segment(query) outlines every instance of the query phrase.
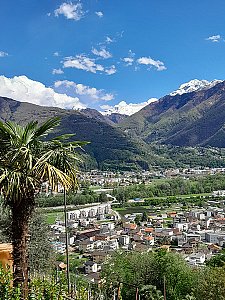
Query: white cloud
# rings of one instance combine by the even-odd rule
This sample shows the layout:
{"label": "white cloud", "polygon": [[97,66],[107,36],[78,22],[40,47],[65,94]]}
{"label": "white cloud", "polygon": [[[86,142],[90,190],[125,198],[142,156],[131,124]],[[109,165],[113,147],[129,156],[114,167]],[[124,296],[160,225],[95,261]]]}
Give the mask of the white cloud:
{"label": "white cloud", "polygon": [[105,40],[106,43],[109,44],[114,42],[114,40],[108,36],[107,36]]}
{"label": "white cloud", "polygon": [[90,72],[95,73],[98,71],[104,71],[104,67],[102,65],[98,64],[95,63],[95,59],[92,59],[82,54],[81,55],[77,55],[74,57],[66,57],[63,63],[64,68],[74,68],[84,70]]}
{"label": "white cloud", "polygon": [[5,57],[9,55],[7,52],[1,51],[0,52],[0,58]]}
{"label": "white cloud", "polygon": [[129,50],[128,55],[128,57],[125,57],[121,60],[124,61],[126,64],[126,66],[131,66],[132,65],[134,61],[135,53],[132,52],[132,50]]}
{"label": "white cloud", "polygon": [[127,103],[124,101],[122,101],[114,106],[104,105],[101,106],[101,108],[105,111],[101,113],[104,115],[109,115],[113,113],[123,114],[127,115],[131,115],[137,112],[149,104],[158,100],[157,98],[152,98],[148,100],[148,101],[140,103]]}
{"label": "white cloud", "polygon": [[96,11],[95,14],[100,18],[104,17],[103,16],[103,13],[100,11]]}
{"label": "white cloud", "polygon": [[112,94],[106,93],[108,94],[106,94],[100,98],[102,99],[100,100],[109,101],[110,101],[114,99],[114,95]]}
{"label": "white cloud", "polygon": [[84,13],[82,9],[82,3],[73,4],[72,2],[68,2],[68,3],[65,2],[61,4],[59,8],[54,11],[55,16],[58,17],[59,15],[63,15],[64,16],[68,19],[72,19],[73,20],[78,21],[83,17]]}
{"label": "white cloud", "polygon": [[112,56],[112,54],[103,47],[102,46],[100,50],[98,50],[95,48],[92,49],[92,53],[97,56],[99,56],[105,59],[111,58]]}
{"label": "white cloud", "polygon": [[205,39],[212,42],[218,42],[223,38],[219,35],[215,35],[211,36]]}
{"label": "white cloud", "polygon": [[60,69],[54,69],[52,70],[52,74],[54,75],[58,74],[56,75],[60,74],[64,74],[63,70],[59,68]]}
{"label": "white cloud", "polygon": [[158,70],[156,71],[161,71],[166,70],[166,68],[163,62],[159,61],[160,60],[155,60],[149,57],[142,57],[138,59],[137,58],[137,62],[138,64],[147,65],[151,67],[153,66],[154,67]]}
{"label": "white cloud", "polygon": [[88,96],[89,101],[90,100],[99,101],[110,101],[114,99],[114,95],[110,93],[106,93],[105,91],[101,89],[97,89],[93,87],[86,86],[82,84],[73,82],[73,81],[64,80],[62,81],[56,81],[54,85],[56,89],[62,89],[68,91],[74,95],[84,96]]}
{"label": "white cloud", "polygon": [[82,103],[78,97],[72,97],[65,94],[56,93],[52,88],[48,88],[43,84],[37,81],[32,80],[24,76],[16,76],[12,78],[8,78],[4,76],[0,76],[0,95],[4,97],[8,97],[21,102],[27,102],[43,106],[50,106],[71,109],[69,108],[79,109],[87,107]]}
{"label": "white cloud", "polygon": [[114,65],[111,66],[107,68],[100,64],[97,64],[95,59],[91,58],[88,57],[83,54],[79,54],[81,55],[77,55],[74,57],[68,57],[64,58],[63,65],[64,68],[74,68],[82,70],[93,73],[99,73],[97,72],[103,73],[103,72],[107,74],[107,75],[111,75],[115,73],[116,73],[116,69]]}
{"label": "white cloud", "polygon": [[59,52],[57,51],[53,53],[53,56],[58,57],[59,56]]}
{"label": "white cloud", "polygon": [[134,60],[135,59],[128,57],[126,57],[122,59],[126,64],[126,66],[129,66],[133,64]]}
{"label": "white cloud", "polygon": [[108,75],[112,75],[116,73],[117,71],[115,65],[112,65],[112,66],[106,69],[105,68],[105,73]]}
{"label": "white cloud", "polygon": [[124,31],[120,32],[118,34],[118,32],[113,36],[115,37],[106,36],[104,40],[103,41],[98,43],[99,46],[101,46],[105,47],[110,44],[112,43],[116,43],[118,40],[122,38]]}

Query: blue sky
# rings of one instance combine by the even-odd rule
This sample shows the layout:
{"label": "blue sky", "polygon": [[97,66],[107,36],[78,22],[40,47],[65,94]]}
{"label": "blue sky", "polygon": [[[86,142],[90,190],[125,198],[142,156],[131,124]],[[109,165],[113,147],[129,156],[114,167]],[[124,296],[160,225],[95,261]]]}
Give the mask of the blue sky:
{"label": "blue sky", "polygon": [[[179,85],[192,79],[225,79],[225,0],[219,0],[117,0],[85,0],[81,1],[45,0],[1,0],[0,7],[0,18],[2,26],[0,41],[0,74],[8,78],[24,75],[28,78],[41,83],[59,93],[64,93],[77,101],[83,105],[99,109],[104,105],[112,106],[123,100],[127,102],[138,103],[147,101],[151,97],[160,97],[178,88]],[[20,92],[14,97],[22,97]]]}

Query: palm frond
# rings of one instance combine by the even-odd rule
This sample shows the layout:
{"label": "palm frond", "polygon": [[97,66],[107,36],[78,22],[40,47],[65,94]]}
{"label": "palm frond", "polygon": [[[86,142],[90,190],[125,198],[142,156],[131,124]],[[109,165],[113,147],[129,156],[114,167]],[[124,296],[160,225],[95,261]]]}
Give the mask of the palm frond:
{"label": "palm frond", "polygon": [[26,193],[34,193],[36,188],[40,186],[41,182],[48,181],[52,188],[57,188],[59,183],[67,189],[69,189],[77,187],[77,164],[80,160],[79,154],[76,152],[77,148],[81,148],[88,142],[72,141],[67,141],[75,135],[70,134],[66,134],[55,138],[49,141],[40,139],[59,124],[60,119],[57,117],[47,121],[39,127],[37,121],[31,122],[24,127],[20,125],[10,122],[3,123],[0,120],[0,187],[4,192],[5,199],[9,202],[20,201]]}
{"label": "palm frond", "polygon": [[66,134],[64,135],[58,136],[53,138],[51,141],[51,142],[61,146],[63,145],[66,146],[72,145],[73,147],[77,147],[81,148],[86,145],[90,143],[91,142],[85,141],[64,141],[67,140],[72,137],[76,135],[72,134]]}
{"label": "palm frond", "polygon": [[64,141],[69,139],[75,136],[75,134],[65,134],[61,135],[56,137],[55,136],[53,140],[55,140]]}
{"label": "palm frond", "polygon": [[53,118],[52,118],[48,120],[37,129],[34,136],[35,138],[39,138],[46,135],[53,129],[60,124],[60,117],[55,117]]}
{"label": "palm frond", "polygon": [[5,135],[3,136],[15,136],[15,129],[12,122],[9,122],[9,121],[5,123],[1,121],[0,122],[0,133],[3,134]]}
{"label": "palm frond", "polygon": [[38,122],[37,121],[33,121],[29,123],[28,123],[24,129],[22,137],[22,141],[23,145],[28,145],[32,140],[34,136],[36,129],[37,131],[37,126]]}

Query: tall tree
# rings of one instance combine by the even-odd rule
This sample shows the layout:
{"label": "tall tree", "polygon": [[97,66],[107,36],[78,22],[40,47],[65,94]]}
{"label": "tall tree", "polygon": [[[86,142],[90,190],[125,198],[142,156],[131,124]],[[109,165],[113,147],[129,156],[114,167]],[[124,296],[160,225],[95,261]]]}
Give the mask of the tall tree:
{"label": "tall tree", "polygon": [[[48,180],[52,188],[56,189],[60,183],[65,189],[69,189],[77,185],[75,169],[72,169],[72,164],[62,169],[57,161],[56,140],[52,141],[46,141],[45,136],[60,123],[59,118],[52,118],[40,126],[37,121],[28,123],[25,127],[9,121],[5,123],[0,121],[0,188],[2,191],[5,205],[11,209],[12,219],[12,241],[13,249],[14,279],[14,286],[20,285],[23,291],[23,298],[27,298],[28,282],[28,259],[27,254],[28,226],[29,221],[35,206],[35,192],[39,189],[42,182]],[[77,158],[74,152],[74,145],[69,147],[67,142],[66,146],[70,154],[70,160],[75,162]],[[79,146],[79,142],[77,142],[75,147]]]}

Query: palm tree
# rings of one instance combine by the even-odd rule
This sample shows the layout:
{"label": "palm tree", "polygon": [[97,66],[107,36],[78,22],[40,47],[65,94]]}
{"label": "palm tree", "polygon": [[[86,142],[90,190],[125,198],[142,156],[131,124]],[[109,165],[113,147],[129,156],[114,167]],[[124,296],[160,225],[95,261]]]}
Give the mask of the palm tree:
{"label": "palm tree", "polygon": [[4,204],[10,208],[12,216],[12,234],[13,256],[13,264],[14,268],[13,273],[14,280],[13,282],[14,286],[21,286],[24,298],[27,298],[28,286],[28,264],[27,253],[28,231],[28,223],[35,206],[35,192],[39,189],[42,182],[48,180],[54,190],[60,183],[66,189],[72,188],[77,185],[76,177],[75,164],[77,157],[73,149],[83,144],[81,143],[66,143],[65,148],[67,149],[68,159],[64,162],[63,169],[61,164],[63,155],[59,160],[59,157],[56,146],[63,148],[63,140],[66,136],[50,141],[45,140],[46,135],[60,123],[59,118],[53,118],[38,127],[38,122],[31,122],[24,126],[19,125],[9,121],[5,123],[0,121],[0,186],[4,199]]}

